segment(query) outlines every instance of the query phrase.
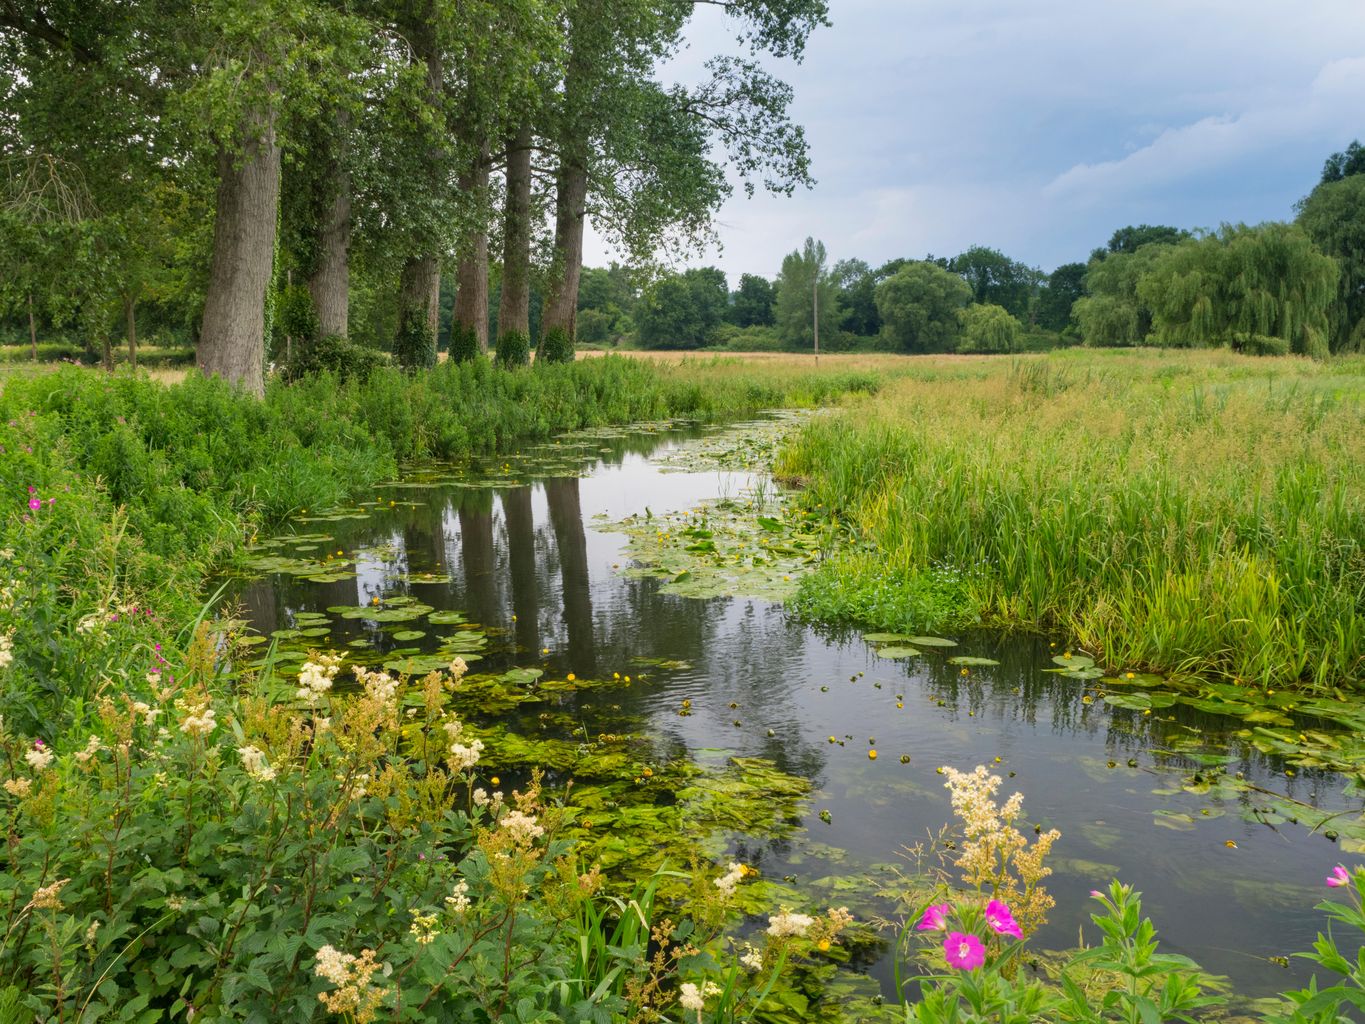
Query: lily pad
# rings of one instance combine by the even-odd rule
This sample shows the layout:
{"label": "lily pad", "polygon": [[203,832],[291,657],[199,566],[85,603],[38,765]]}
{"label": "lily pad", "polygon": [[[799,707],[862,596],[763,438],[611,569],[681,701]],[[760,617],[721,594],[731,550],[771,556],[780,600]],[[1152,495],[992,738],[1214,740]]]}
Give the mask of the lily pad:
{"label": "lily pad", "polygon": [[994,659],[984,657],[972,656],[960,656],[951,657],[947,659],[950,664],[962,666],[997,666],[1001,663]]}
{"label": "lily pad", "polygon": [[919,649],[911,646],[901,645],[883,647],[877,650],[877,655],[882,658],[891,659],[898,659],[912,657],[921,655],[922,653]]}

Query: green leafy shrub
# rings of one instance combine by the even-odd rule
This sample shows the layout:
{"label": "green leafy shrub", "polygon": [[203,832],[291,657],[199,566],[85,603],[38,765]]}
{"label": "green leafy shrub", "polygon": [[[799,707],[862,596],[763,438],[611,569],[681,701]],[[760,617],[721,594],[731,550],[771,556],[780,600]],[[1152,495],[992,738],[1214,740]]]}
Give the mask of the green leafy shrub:
{"label": "green leafy shrub", "polygon": [[425,310],[405,310],[401,315],[392,350],[396,364],[408,370],[428,369],[436,365],[437,359],[436,339]]}
{"label": "green leafy shrub", "polygon": [[456,323],[452,325],[448,353],[448,358],[451,362],[460,363],[471,361],[481,356],[476,330],[471,326],[464,326]]}
{"label": "green leafy shrub", "polygon": [[1290,342],[1284,338],[1257,334],[1235,337],[1232,347],[1237,350],[1249,355],[1268,356],[1282,356],[1290,353]]}
{"label": "green leafy shrub", "polygon": [[271,350],[277,360],[285,357],[285,339],[289,339],[290,351],[297,352],[318,340],[321,332],[320,321],[309,289],[302,285],[290,285],[280,291],[276,302],[272,333]]}
{"label": "green leafy shrub", "polygon": [[383,353],[357,344],[337,335],[331,335],[303,345],[295,344],[293,358],[284,366],[283,377],[286,381],[296,381],[305,377],[325,372],[332,374],[342,381],[355,380],[363,382],[378,368],[387,365],[388,361]]}
{"label": "green leafy shrub", "polygon": [[498,364],[506,368],[528,365],[530,358],[530,340],[526,333],[518,331],[510,331],[500,334],[496,344],[496,360]]}
{"label": "green leafy shrub", "polygon": [[574,358],[574,346],[573,339],[567,330],[558,327],[549,329],[543,336],[537,358],[537,364],[546,363],[551,364],[572,362]]}

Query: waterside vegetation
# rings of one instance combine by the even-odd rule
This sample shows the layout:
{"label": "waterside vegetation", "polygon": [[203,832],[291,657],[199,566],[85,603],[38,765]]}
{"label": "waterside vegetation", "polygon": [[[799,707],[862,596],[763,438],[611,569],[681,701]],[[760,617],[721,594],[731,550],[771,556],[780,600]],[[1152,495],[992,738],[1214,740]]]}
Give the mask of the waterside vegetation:
{"label": "waterside vegetation", "polygon": [[847,530],[834,555],[802,583],[797,606],[813,616],[910,633],[975,622],[1053,629],[1113,668],[1196,674],[1266,689],[1299,686],[1326,693],[1360,686],[1365,645],[1365,508],[1362,365],[1357,361],[1254,360],[1225,353],[1145,351],[1104,355],[1077,351],[999,361],[921,361],[874,398],[808,424],[778,460],[778,472],[804,484],[803,506],[836,518]]}

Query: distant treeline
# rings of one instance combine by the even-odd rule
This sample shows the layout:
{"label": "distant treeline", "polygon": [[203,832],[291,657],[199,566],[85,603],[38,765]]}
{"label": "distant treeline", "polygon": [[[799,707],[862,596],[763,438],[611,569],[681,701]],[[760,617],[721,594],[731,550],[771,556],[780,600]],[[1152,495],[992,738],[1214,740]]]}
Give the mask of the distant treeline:
{"label": "distant treeline", "polygon": [[980,244],[950,258],[893,259],[875,268],[857,258],[829,263],[824,244],[811,238],[785,258],[775,279],[743,273],[733,287],[715,266],[666,273],[640,285],[621,267],[585,270],[579,305],[579,342],[660,348],[811,349],[817,321],[822,350],[875,349],[912,352],[1007,351],[1064,344],[1223,347],[1264,354],[1297,353],[1317,357],[1360,349],[1365,338],[1365,147],[1354,143],[1328,160],[1320,182],[1297,206],[1295,222],[1224,226],[1208,233],[1147,224],[1120,228],[1084,262],[1066,263],[1047,273]]}

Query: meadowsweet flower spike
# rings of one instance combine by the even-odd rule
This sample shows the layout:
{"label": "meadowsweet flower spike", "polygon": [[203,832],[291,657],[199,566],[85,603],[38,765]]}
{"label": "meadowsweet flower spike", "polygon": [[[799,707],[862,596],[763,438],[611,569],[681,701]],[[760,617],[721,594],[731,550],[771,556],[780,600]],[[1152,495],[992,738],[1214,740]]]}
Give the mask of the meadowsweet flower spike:
{"label": "meadowsweet flower spike", "polygon": [[728,897],[733,895],[739,883],[746,873],[745,865],[736,862],[730,862],[726,874],[715,879],[713,883],[721,892],[724,896]]}

